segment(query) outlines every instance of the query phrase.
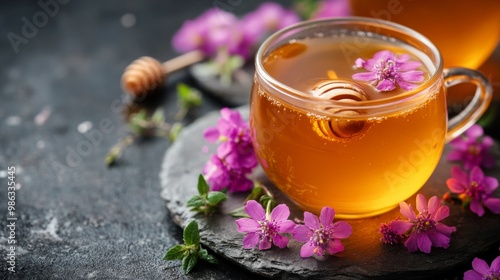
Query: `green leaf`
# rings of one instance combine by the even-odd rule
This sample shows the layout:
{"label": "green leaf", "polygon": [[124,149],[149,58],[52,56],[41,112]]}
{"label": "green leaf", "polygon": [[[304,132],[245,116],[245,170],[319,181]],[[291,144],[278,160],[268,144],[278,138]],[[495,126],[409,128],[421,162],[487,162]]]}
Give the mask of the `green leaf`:
{"label": "green leaf", "polygon": [[165,117],[162,109],[157,109],[153,114],[151,118],[152,121],[156,124],[163,124],[165,121]]}
{"label": "green leaf", "polygon": [[175,122],[172,126],[171,130],[170,131],[169,137],[171,142],[174,142],[177,138],[178,137],[180,132],[182,131],[183,127],[182,123],[178,122]]}
{"label": "green leaf", "polygon": [[254,187],[253,187],[251,192],[247,197],[245,200],[246,201],[253,200],[257,200],[257,202],[264,193],[264,191],[260,183],[256,182],[254,182]]}
{"label": "green leaf", "polygon": [[171,261],[172,260],[182,259],[186,254],[187,253],[187,249],[184,245],[178,244],[168,250],[163,258],[165,260]]}
{"label": "green leaf", "polygon": [[221,202],[227,199],[227,195],[221,192],[213,191],[215,192],[209,192],[207,198],[209,204],[212,205],[216,205]]}
{"label": "green leaf", "polygon": [[217,259],[211,255],[209,255],[207,250],[205,249],[201,249],[198,253],[199,258],[207,262],[215,264],[218,263]]}
{"label": "green leaf", "polygon": [[198,191],[200,195],[204,195],[208,194],[209,190],[210,190],[209,186],[204,178],[202,174],[200,174],[198,178]]}
{"label": "green leaf", "polygon": [[198,258],[198,254],[189,254],[182,259],[182,269],[185,274],[187,274],[193,269],[197,262]]}
{"label": "green leaf", "polygon": [[183,234],[184,243],[187,245],[192,245],[199,246],[200,240],[199,229],[196,220],[192,220],[185,228]]}
{"label": "green leaf", "polygon": [[237,217],[242,217],[247,218],[251,217],[246,213],[244,206],[237,208],[233,210],[228,213],[230,216]]}
{"label": "green leaf", "polygon": [[205,205],[205,201],[203,197],[197,195],[195,196],[194,196],[190,199],[187,202],[187,206],[190,207],[200,207],[204,205]]}

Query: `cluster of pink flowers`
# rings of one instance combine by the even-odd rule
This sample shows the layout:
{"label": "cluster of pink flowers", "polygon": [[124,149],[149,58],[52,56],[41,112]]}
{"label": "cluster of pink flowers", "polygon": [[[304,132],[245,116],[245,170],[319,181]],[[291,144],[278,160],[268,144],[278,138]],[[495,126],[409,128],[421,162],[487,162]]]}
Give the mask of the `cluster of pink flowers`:
{"label": "cluster of pink flowers", "polygon": [[450,191],[458,196],[464,206],[470,206],[470,210],[479,216],[483,216],[485,212],[485,207],[495,214],[500,214],[500,198],[493,197],[493,193],[498,187],[498,181],[495,177],[485,176],[481,167],[492,168],[495,164],[495,160],[491,152],[494,142],[492,138],[485,135],[482,127],[478,125],[474,125],[461,136],[449,142],[453,149],[449,154],[447,158],[449,160],[461,162],[465,171],[456,166],[453,167],[451,172],[452,178],[448,179],[446,183]]}
{"label": "cluster of pink flowers", "polygon": [[249,58],[252,54],[257,43],[261,41],[265,35],[299,21],[299,17],[293,10],[287,9],[276,3],[269,2],[261,4],[256,10],[245,15],[243,18],[239,19],[233,14],[217,8],[209,9],[197,18],[192,20],[185,21],[184,23],[174,36],[172,42],[174,49],[180,52],[186,52],[194,50],[201,50],[208,56],[213,56],[223,47],[230,55],[238,55],[244,58]]}
{"label": "cluster of pink flowers", "polygon": [[420,251],[426,253],[430,253],[432,247],[437,247],[448,248],[451,234],[456,231],[456,227],[450,227],[440,222],[449,216],[449,207],[445,206],[440,206],[440,199],[436,196],[431,197],[428,202],[424,195],[418,194],[416,198],[416,209],[420,212],[416,214],[411,206],[405,202],[400,202],[400,212],[407,220],[396,219],[387,224],[382,224],[379,230],[382,234],[381,242],[389,244],[395,244],[401,242],[406,239],[404,243],[409,252]]}
{"label": "cluster of pink flowers", "polygon": [[[276,31],[295,23],[303,19],[292,9],[288,9],[274,2],[266,2],[261,4],[253,11],[244,15],[241,19],[233,14],[215,7],[208,10],[198,17],[192,20],[187,20],[176,33],[173,37],[172,44],[175,50],[182,53],[194,50],[202,50],[206,55],[211,57],[217,54],[221,49],[227,52],[231,55],[237,55],[247,59],[251,58],[255,52],[257,47],[267,36]],[[319,2],[311,18],[320,18],[346,16],[350,14],[349,4],[348,0],[324,0]]]}
{"label": "cluster of pink flowers", "polygon": [[250,249],[259,244],[259,249],[262,250],[270,249],[272,243],[282,249],[287,247],[289,240],[284,234],[291,234],[296,241],[303,243],[299,254],[303,258],[311,257],[313,255],[322,256],[327,253],[333,255],[344,250],[343,246],[340,239],[348,238],[352,232],[352,228],[348,223],[341,221],[333,223],[335,212],[331,207],[323,207],[319,218],[315,215],[309,212],[304,212],[304,225],[296,225],[294,221],[288,220],[290,213],[288,206],[281,204],[275,207],[270,213],[266,213],[262,205],[252,199],[246,203],[245,211],[251,218],[243,218],[236,220],[239,232],[246,234],[243,240],[243,248]]}
{"label": "cluster of pink flowers", "polygon": [[219,143],[216,154],[212,155],[204,167],[202,172],[205,177],[206,181],[210,184],[213,191],[218,191],[226,189],[232,192],[241,192],[250,190],[253,186],[253,182],[247,177],[258,164],[251,139],[249,125],[242,117],[238,111],[233,111],[228,108],[224,108],[220,110],[221,116],[218,121],[217,126],[208,128],[204,131],[204,136],[207,141],[212,143],[217,142]]}

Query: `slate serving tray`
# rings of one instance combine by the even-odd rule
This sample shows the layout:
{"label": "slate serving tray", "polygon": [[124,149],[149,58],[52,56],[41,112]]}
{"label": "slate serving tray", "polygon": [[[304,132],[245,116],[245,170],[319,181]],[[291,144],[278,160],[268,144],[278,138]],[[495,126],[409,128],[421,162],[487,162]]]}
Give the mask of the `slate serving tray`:
{"label": "slate serving tray", "polygon": [[[223,203],[220,213],[207,217],[190,212],[185,206],[188,199],[197,193],[197,178],[209,157],[215,150],[215,145],[207,143],[203,137],[203,131],[208,127],[214,126],[220,116],[220,112],[212,112],[184,129],[176,141],[165,154],[160,176],[162,189],[161,194],[166,203],[166,207],[176,224],[183,228],[191,219],[196,219],[199,225],[203,245],[215,252],[219,258],[225,258],[255,274],[271,278],[290,279],[314,278],[329,279],[441,279],[457,271],[471,268],[471,262],[474,257],[500,248],[500,216],[487,212],[482,218],[456,205],[450,205],[450,216],[442,222],[458,227],[452,235],[449,249],[433,248],[431,254],[409,253],[403,245],[387,245],[380,242],[379,225],[400,216],[398,208],[384,214],[369,218],[354,220],[346,220],[353,227],[353,233],[350,238],[343,240],[345,251],[333,256],[328,256],[321,260],[314,258],[302,259],[299,255],[301,243],[290,241],[288,248],[280,250],[276,246],[267,251],[260,251],[256,248],[245,251],[242,246],[243,234],[237,232],[236,218],[227,215],[228,212],[242,205],[247,194],[229,194],[229,200]],[[447,191],[446,181],[454,164],[445,160],[445,156],[451,149],[445,146],[445,152],[436,170],[420,192],[427,196],[441,195]],[[274,194],[278,203],[285,203],[290,207],[291,213],[290,219],[303,217],[302,211],[279,192],[266,178],[261,169],[252,174],[267,185]],[[487,171],[487,175],[499,177],[500,171],[498,160],[496,169]],[[248,106],[238,108],[244,117],[248,117]],[[211,152],[205,153],[201,152],[204,146],[208,146]],[[496,159],[500,159],[498,148],[495,152]],[[411,197],[408,202],[415,204],[415,197]],[[500,196],[498,189],[495,196]]]}

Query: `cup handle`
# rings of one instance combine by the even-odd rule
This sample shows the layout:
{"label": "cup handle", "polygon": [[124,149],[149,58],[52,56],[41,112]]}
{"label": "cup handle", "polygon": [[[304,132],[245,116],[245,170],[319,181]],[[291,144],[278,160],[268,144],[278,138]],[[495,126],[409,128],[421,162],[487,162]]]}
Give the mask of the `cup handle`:
{"label": "cup handle", "polygon": [[446,142],[448,142],[460,135],[477,121],[481,117],[488,107],[492,99],[492,94],[493,90],[491,85],[487,78],[484,75],[477,71],[465,68],[455,67],[444,69],[444,84],[446,88],[448,88],[461,83],[471,83],[477,86],[476,91],[472,99],[469,103],[460,113],[448,120],[448,129],[446,137]]}

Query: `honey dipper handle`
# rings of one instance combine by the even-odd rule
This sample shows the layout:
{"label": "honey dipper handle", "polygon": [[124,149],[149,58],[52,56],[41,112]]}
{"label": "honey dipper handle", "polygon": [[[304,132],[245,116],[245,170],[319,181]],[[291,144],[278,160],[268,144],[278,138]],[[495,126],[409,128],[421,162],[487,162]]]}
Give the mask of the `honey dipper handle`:
{"label": "honey dipper handle", "polygon": [[182,69],[189,66],[200,62],[204,60],[205,56],[203,52],[199,50],[195,50],[183,54],[174,58],[171,59],[163,63],[162,64],[165,73],[171,73]]}

